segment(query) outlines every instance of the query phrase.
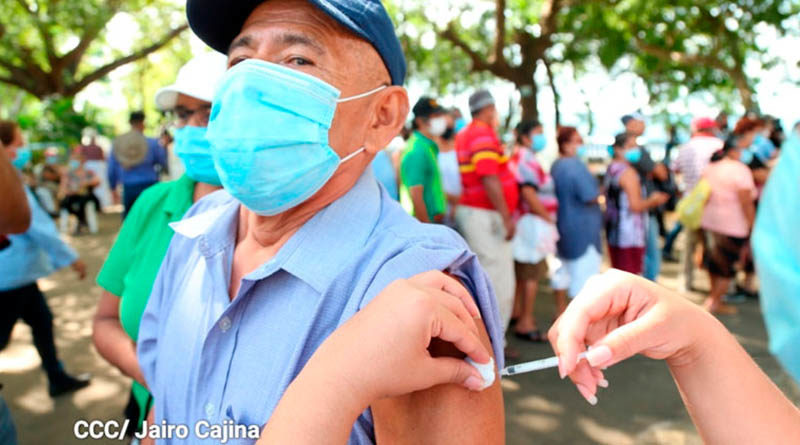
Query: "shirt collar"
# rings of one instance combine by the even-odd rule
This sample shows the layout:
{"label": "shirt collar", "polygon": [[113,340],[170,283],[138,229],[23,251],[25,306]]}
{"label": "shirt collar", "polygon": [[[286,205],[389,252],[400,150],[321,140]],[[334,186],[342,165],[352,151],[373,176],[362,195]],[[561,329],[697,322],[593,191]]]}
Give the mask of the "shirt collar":
{"label": "shirt collar", "polygon": [[195,182],[185,174],[178,178],[174,183],[166,197],[163,208],[165,213],[172,216],[184,213],[193,201]]}
{"label": "shirt collar", "polygon": [[434,141],[426,136],[421,132],[419,130],[415,130],[414,134],[418,139],[429,147],[433,150],[435,154],[438,154],[438,146],[435,141]]}
{"label": "shirt collar", "polygon": [[[349,256],[365,244],[377,224],[381,211],[382,194],[371,168],[368,167],[353,187],[344,195],[318,212],[289,239],[274,258],[246,276],[247,279],[258,280],[269,276],[278,269],[282,269],[306,283],[320,293],[324,292],[346,264]],[[202,254],[208,258],[235,243],[238,225],[239,203],[225,191],[227,197],[220,206],[170,225],[176,232],[190,239],[195,239]]]}

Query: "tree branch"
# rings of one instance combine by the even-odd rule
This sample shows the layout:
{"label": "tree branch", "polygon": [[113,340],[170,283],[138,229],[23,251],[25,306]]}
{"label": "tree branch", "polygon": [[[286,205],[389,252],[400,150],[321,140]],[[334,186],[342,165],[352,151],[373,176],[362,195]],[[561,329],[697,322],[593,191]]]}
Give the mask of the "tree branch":
{"label": "tree branch", "polygon": [[188,28],[188,24],[184,24],[166,34],[163,38],[151,45],[141,49],[127,56],[120,58],[101,67],[89,74],[73,84],[66,87],[64,93],[65,96],[73,96],[93,82],[103,77],[119,67],[145,57],[150,54],[160,49]]}
{"label": "tree branch", "polygon": [[552,35],[557,31],[557,16],[563,5],[561,0],[547,0],[544,4],[542,10],[540,23],[541,33],[539,39],[545,39],[549,40]]}
{"label": "tree branch", "polygon": [[38,12],[32,10],[26,0],[17,0],[17,2],[27,13],[33,21],[39,33],[42,40],[47,58],[52,69],[57,62],[57,55],[56,55],[53,43],[53,35],[50,33]]}
{"label": "tree branch", "polygon": [[465,42],[459,37],[454,25],[451,22],[444,31],[438,31],[439,36],[450,42],[465,53],[471,61],[474,70],[493,72],[493,64],[484,59],[481,55],[476,52]]}
{"label": "tree branch", "polygon": [[[715,56],[691,55],[681,52],[648,44],[637,38],[635,41],[637,47],[641,50],[650,55],[660,59],[670,61],[682,65],[705,65],[725,72],[730,73],[732,69]],[[715,55],[718,51],[712,51]]]}
{"label": "tree branch", "polygon": [[496,33],[494,45],[493,56],[490,62],[495,63],[502,64],[506,62],[503,52],[506,41],[505,35],[506,31],[505,27],[506,21],[505,13],[506,7],[506,0],[496,0]]}

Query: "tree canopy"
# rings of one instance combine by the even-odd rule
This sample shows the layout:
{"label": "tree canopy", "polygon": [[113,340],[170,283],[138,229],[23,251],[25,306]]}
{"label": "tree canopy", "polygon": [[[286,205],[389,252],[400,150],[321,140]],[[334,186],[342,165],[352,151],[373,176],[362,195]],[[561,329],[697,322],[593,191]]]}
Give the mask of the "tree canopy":
{"label": "tree canopy", "polygon": [[695,92],[709,91],[727,105],[736,94],[746,109],[755,111],[759,107],[752,92],[758,81],[748,69],[750,63],[768,68],[781,61],[767,58],[767,49],[759,44],[758,35],[773,30],[779,35],[789,32],[787,21],[800,11],[800,4],[791,0],[475,0],[438,0],[434,2],[419,0],[394,0],[390,9],[395,17],[412,76],[429,81],[432,87],[440,91],[458,91],[492,76],[512,82],[520,92],[523,118],[538,117],[536,99],[539,88],[533,74],[543,65],[557,102],[559,96],[553,81],[553,67],[570,63],[578,72],[586,67],[588,61],[598,61],[609,70],[620,66],[635,73],[644,80],[653,102],[668,102]]}
{"label": "tree canopy", "polygon": [[[54,97],[71,98],[88,86],[121,66],[141,59],[165,46],[187,29],[181,4],[164,0],[6,0],[0,20],[0,82],[24,90],[39,99]],[[109,23],[120,14],[127,14],[139,24],[139,32],[129,37],[133,45],[130,51],[121,51],[108,44],[107,36]]]}

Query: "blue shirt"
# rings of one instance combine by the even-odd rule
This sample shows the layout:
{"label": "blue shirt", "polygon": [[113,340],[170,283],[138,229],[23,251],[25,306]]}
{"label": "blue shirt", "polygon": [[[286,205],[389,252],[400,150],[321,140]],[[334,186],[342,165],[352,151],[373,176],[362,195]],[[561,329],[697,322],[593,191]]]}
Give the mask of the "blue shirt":
{"label": "blue shirt", "polygon": [[28,203],[31,210],[31,226],[25,233],[16,235],[7,235],[11,245],[0,251],[0,291],[13,290],[34,283],[40,278],[46,277],[56,270],[69,265],[78,259],[77,253],[60,239],[59,233],[52,219],[37,201],[29,188],[25,187]]}
{"label": "blue shirt", "polygon": [[388,153],[384,150],[381,150],[375,157],[371,164],[374,174],[379,182],[384,186],[390,196],[395,200],[399,200],[399,194],[396,170]]}
{"label": "blue shirt", "polygon": [[[163,262],[139,328],[138,358],[154,400],[156,421],[193,425],[204,419],[215,425],[229,420],[242,425],[265,425],[285,390],[324,339],[394,281],[431,270],[446,270],[460,279],[475,298],[483,316],[499,367],[503,365],[503,333],[495,298],[486,275],[474,255],[455,232],[443,226],[422,224],[405,213],[377,182],[369,168],[354,187],[303,225],[272,259],[242,279],[239,293],[232,302],[227,294],[238,225],[239,205],[224,189],[197,202],[183,221],[172,224],[176,232]],[[375,442],[371,412],[367,409],[356,422],[350,436],[350,444],[369,444]]]}
{"label": "blue shirt", "polygon": [[156,139],[152,138],[146,138],[148,145],[148,152],[143,162],[135,167],[126,170],[120,165],[113,153],[113,149],[108,161],[108,178],[110,187],[114,189],[120,181],[124,185],[141,184],[154,183],[158,181],[158,173],[155,166],[159,165],[166,170],[167,166],[167,158],[166,151]]}
{"label": "blue shirt", "polygon": [[601,234],[603,219],[601,209],[595,200],[599,194],[599,189],[597,180],[589,171],[585,164],[576,157],[558,159],[551,168],[551,173],[555,186],[555,190],[558,203],[557,224],[560,238],[557,245],[559,256],[570,261],[581,257],[590,245],[594,245],[598,251],[602,253]]}

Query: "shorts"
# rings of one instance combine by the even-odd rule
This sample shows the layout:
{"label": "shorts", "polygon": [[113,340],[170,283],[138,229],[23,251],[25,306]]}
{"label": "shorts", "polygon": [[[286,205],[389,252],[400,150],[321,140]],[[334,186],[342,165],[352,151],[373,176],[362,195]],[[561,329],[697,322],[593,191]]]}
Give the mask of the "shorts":
{"label": "shorts", "polygon": [[620,247],[608,246],[611,265],[613,268],[638,275],[642,275],[644,261],[645,249],[644,247],[628,247],[622,248]]}
{"label": "shorts", "polygon": [[594,245],[590,245],[584,254],[577,258],[571,260],[567,260],[562,258],[552,258],[549,265],[551,270],[555,270],[551,278],[551,287],[555,290],[567,290],[568,297],[573,298],[578,295],[590,277],[600,273],[600,269],[602,265],[602,256]]}
{"label": "shorts", "polygon": [[733,237],[713,232],[707,231],[707,247],[704,258],[704,262],[710,274],[716,276],[726,278],[734,278],[736,275],[736,264],[740,261],[743,249],[748,241],[746,238]]}
{"label": "shorts", "polygon": [[538,282],[547,275],[548,269],[547,260],[543,260],[535,264],[525,263],[515,261],[514,266],[516,280],[519,282],[532,280]]}

